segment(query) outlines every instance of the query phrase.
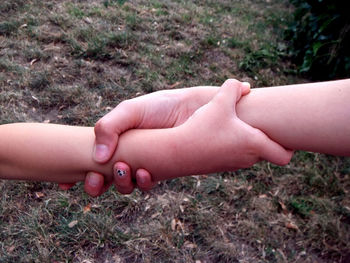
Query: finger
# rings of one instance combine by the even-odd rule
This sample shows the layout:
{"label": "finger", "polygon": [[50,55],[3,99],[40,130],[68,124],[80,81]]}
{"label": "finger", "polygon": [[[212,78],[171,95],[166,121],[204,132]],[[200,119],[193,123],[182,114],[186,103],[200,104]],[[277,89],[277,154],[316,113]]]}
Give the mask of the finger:
{"label": "finger", "polygon": [[147,170],[143,169],[138,169],[136,172],[136,178],[137,186],[140,190],[144,191],[148,191],[152,189],[156,184],[156,182],[153,182],[151,175]]}
{"label": "finger", "polygon": [[85,180],[84,188],[85,192],[89,194],[90,196],[95,197],[100,195],[103,193],[104,181],[104,176],[101,174],[93,172],[89,172],[86,177]]}
{"label": "finger", "polygon": [[292,150],[288,150],[283,147],[269,138],[267,135],[260,131],[259,139],[255,140],[256,145],[258,148],[258,154],[259,152],[261,158],[274,164],[283,166],[288,164],[290,161],[293,155],[293,151]]}
{"label": "finger", "polygon": [[62,190],[68,190],[74,186],[76,184],[74,183],[61,183],[60,185],[59,183],[59,188]]}
{"label": "finger", "polygon": [[114,166],[113,170],[114,176],[114,183],[116,188],[119,193],[124,194],[128,194],[132,193],[135,187],[131,176],[131,171],[130,167],[126,164],[122,162],[117,162]]}
{"label": "finger", "polygon": [[119,135],[125,131],[130,129],[136,127],[141,118],[142,109],[140,107],[138,103],[133,103],[132,100],[121,102],[116,108],[115,108],[110,112],[100,119],[96,124],[94,129],[96,138],[93,157],[96,162],[103,163],[107,162],[111,157],[115,150],[117,143]]}

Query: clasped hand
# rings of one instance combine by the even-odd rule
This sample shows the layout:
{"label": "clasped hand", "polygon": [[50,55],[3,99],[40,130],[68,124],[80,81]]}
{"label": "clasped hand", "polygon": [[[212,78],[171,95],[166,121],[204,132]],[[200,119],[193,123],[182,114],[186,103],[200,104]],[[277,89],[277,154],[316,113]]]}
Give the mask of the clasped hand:
{"label": "clasped hand", "polygon": [[[241,96],[247,95],[250,91],[250,84],[231,79],[225,82],[221,88],[215,87],[198,87],[174,90],[163,90],[132,99],[124,101],[97,122],[95,128],[96,139],[93,159],[99,163],[105,163],[111,158],[117,146],[119,136],[124,132],[130,129],[175,128],[184,135],[185,140],[196,144],[195,148],[204,149],[199,156],[198,160],[192,161],[197,163],[186,164],[186,159],[179,158],[179,167],[189,165],[197,167],[194,172],[214,172],[228,170],[232,171],[242,168],[247,168],[262,160],[266,160],[279,165],[284,165],[290,161],[292,153],[270,139],[261,131],[250,126],[238,118],[235,107]],[[108,189],[113,182],[118,191],[123,194],[129,194],[137,187],[145,191],[150,190],[158,182],[152,181],[152,176],[146,169],[139,169],[133,172],[127,163],[117,162],[113,169],[113,176],[108,178],[98,173],[92,172],[88,173],[85,180],[85,191],[92,196],[99,196]],[[73,184],[60,184],[61,189],[69,189]],[[178,176],[182,176],[181,169]],[[190,137],[195,135],[195,139]]]}

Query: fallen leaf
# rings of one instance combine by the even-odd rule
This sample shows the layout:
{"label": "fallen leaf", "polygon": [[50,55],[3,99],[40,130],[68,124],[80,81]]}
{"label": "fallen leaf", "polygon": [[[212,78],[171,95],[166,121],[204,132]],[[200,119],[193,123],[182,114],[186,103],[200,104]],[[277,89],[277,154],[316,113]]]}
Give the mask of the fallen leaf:
{"label": "fallen leaf", "polygon": [[279,203],[282,209],[282,212],[286,215],[289,213],[287,208],[285,204],[283,202],[279,201]]}
{"label": "fallen leaf", "polygon": [[161,213],[156,213],[152,215],[151,218],[153,219],[159,216],[160,214]]}
{"label": "fallen leaf", "polygon": [[197,248],[197,245],[188,241],[187,240],[184,244],[185,249],[186,248],[193,249]]}
{"label": "fallen leaf", "polygon": [[91,204],[89,204],[85,206],[83,210],[84,215],[85,214],[91,211]]}
{"label": "fallen leaf", "polygon": [[179,207],[181,212],[184,213],[184,208],[181,204]]}
{"label": "fallen leaf", "polygon": [[74,221],[71,221],[68,225],[69,228],[72,228],[79,223],[78,222],[77,220],[72,220]]}
{"label": "fallen leaf", "polygon": [[299,229],[297,225],[296,225],[292,222],[288,222],[285,224],[286,228],[291,229],[298,231]]}
{"label": "fallen leaf", "polygon": [[10,253],[14,251],[16,247],[13,245],[11,246],[7,249],[7,252]]}
{"label": "fallen leaf", "polygon": [[83,18],[84,22],[86,22],[88,24],[92,24],[92,22],[93,22],[91,18],[87,17]]}
{"label": "fallen leaf", "polygon": [[39,59],[33,59],[30,63],[31,66],[36,63]]}
{"label": "fallen leaf", "polygon": [[181,229],[183,231],[184,231],[184,227],[182,223],[179,219],[174,218],[171,222],[171,229],[174,231],[179,231]]}
{"label": "fallen leaf", "polygon": [[182,83],[180,82],[175,82],[174,84],[170,85],[169,84],[169,89],[172,89],[180,85]]}
{"label": "fallen leaf", "polygon": [[36,101],[39,102],[39,99],[36,97],[32,95],[31,97]]}
{"label": "fallen leaf", "polygon": [[44,193],[40,192],[35,192],[35,197],[39,199],[44,197]]}
{"label": "fallen leaf", "polygon": [[177,219],[173,219],[171,222],[171,228],[174,232],[176,228]]}

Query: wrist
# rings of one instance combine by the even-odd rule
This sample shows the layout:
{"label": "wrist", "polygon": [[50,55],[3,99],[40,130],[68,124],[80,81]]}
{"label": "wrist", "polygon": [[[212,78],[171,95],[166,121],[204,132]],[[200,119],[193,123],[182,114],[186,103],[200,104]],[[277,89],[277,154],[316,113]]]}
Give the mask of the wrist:
{"label": "wrist", "polygon": [[215,147],[215,143],[210,142],[208,146],[208,142],[205,137],[197,135],[204,133],[200,131],[201,127],[195,127],[190,123],[184,123],[184,124],[175,128],[171,129],[174,134],[173,138],[177,138],[172,141],[172,149],[171,153],[174,167],[176,167],[177,174],[176,177],[194,175],[213,172],[217,171],[221,165],[218,162],[216,154],[218,150]]}

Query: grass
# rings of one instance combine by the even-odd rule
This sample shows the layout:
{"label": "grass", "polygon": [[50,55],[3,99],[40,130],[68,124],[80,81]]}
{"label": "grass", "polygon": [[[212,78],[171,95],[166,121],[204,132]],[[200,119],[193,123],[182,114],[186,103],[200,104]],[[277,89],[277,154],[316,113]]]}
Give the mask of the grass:
{"label": "grass", "polygon": [[[87,196],[79,185],[66,192],[59,191],[55,184],[27,182],[0,182],[0,262],[276,262],[345,262],[350,256],[349,244],[350,238],[350,159],[298,151],[289,166],[279,167],[265,163],[238,172],[197,176],[162,182],[150,193],[135,192],[128,196],[121,196],[112,189],[101,197],[94,199]],[[75,125],[92,125],[121,101],[142,94],[172,87],[176,88],[200,85],[219,85],[226,79],[232,77],[251,82],[254,87],[280,85],[307,81],[291,74],[295,67],[288,60],[283,32],[292,12],[287,0],[255,1],[145,1],[141,0],[75,1],[3,0],[0,5],[0,123],[27,121],[61,123]]]}

